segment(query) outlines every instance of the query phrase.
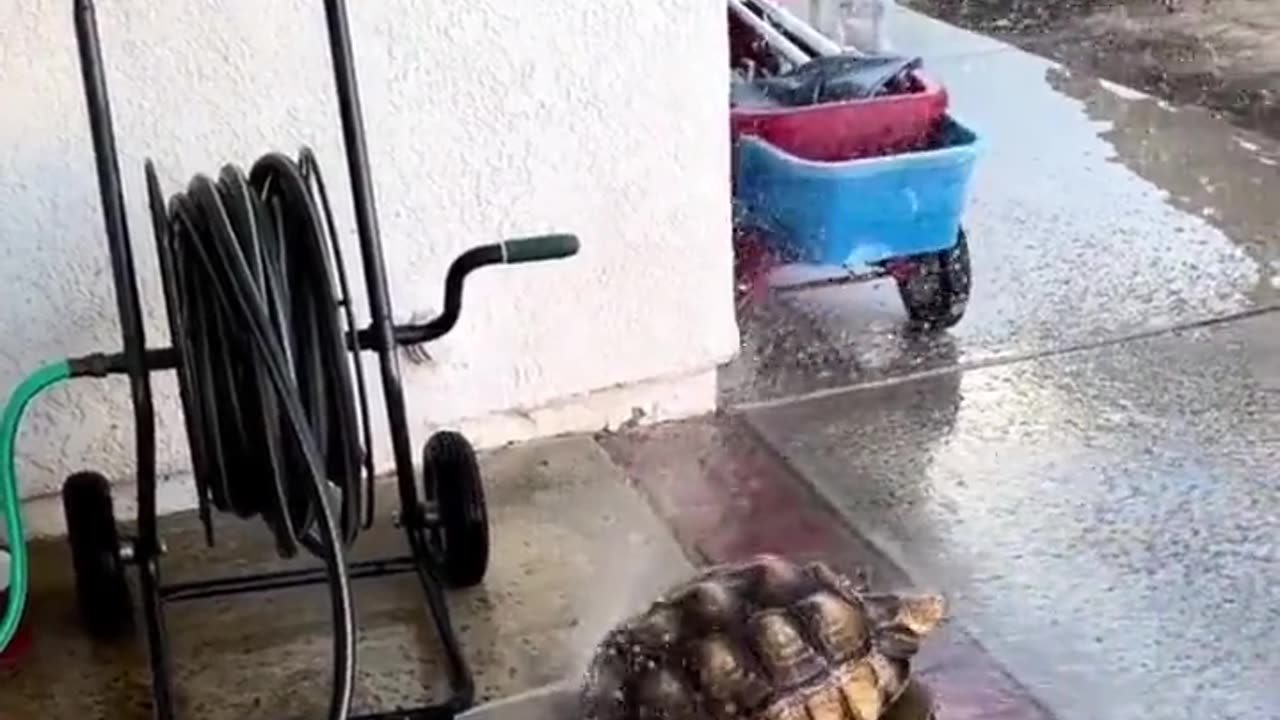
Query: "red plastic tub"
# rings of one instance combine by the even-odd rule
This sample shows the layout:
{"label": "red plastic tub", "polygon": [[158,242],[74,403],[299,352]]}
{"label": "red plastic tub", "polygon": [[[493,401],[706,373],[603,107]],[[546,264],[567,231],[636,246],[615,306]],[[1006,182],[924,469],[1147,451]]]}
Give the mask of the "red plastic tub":
{"label": "red plastic tub", "polygon": [[[730,108],[731,132],[735,140],[742,135],[754,135],[802,159],[832,162],[921,150],[932,142],[948,107],[948,98],[945,87],[918,71],[908,74],[908,81],[887,94],[867,99],[844,101],[804,107],[768,108]],[[749,63],[765,76],[777,72],[782,68],[766,40],[730,10],[729,25],[730,67],[743,68]]]}
{"label": "red plastic tub", "polygon": [[932,141],[948,107],[948,97],[944,87],[917,71],[909,74],[910,84],[896,93],[865,99],[793,108],[744,109],[734,108],[730,110],[731,132],[734,140],[743,135],[757,136],[789,153],[807,160],[835,162],[923,149]]}

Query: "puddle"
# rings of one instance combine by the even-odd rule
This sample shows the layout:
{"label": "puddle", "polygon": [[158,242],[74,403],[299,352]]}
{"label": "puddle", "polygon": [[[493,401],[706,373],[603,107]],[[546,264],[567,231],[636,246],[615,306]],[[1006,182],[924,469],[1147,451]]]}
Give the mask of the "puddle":
{"label": "puddle", "polygon": [[1280,300],[1280,233],[1275,222],[1275,197],[1280,197],[1279,146],[1270,139],[1244,130],[1234,129],[1200,108],[1185,108],[1176,112],[1154,97],[1060,68],[1048,68],[1045,79],[1055,90],[1082,102],[1089,119],[1105,124],[1099,136],[1115,147],[1114,161],[1165,191],[1169,205],[1200,217],[1224,233],[1264,270],[1249,295],[1256,303],[1267,304]]}

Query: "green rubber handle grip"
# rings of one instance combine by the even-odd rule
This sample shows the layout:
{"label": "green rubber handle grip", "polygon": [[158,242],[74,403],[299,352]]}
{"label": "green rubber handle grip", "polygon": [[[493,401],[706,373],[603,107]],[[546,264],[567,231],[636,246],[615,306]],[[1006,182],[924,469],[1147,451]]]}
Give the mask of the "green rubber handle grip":
{"label": "green rubber handle grip", "polygon": [[569,257],[576,254],[580,248],[578,236],[571,234],[548,234],[502,241],[504,263],[511,264]]}

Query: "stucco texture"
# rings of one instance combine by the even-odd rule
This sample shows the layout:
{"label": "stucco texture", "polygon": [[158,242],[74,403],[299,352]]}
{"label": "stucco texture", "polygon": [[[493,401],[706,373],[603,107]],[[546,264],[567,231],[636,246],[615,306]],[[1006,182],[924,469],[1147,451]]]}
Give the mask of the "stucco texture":
{"label": "stucco texture", "polygon": [[[738,347],[732,309],[724,9],[701,0],[548,0],[544,2],[359,0],[350,9],[380,217],[397,317],[439,308],[447,262],[469,246],[515,235],[568,230],[583,238],[579,257],[545,265],[481,270],[469,284],[462,321],[455,332],[434,346],[430,365],[403,365],[414,436],[420,440],[436,425],[568,402],[604,388],[705,373]],[[161,4],[100,0],[98,9],[135,250],[140,266],[150,346],[168,344],[143,186],[143,162],[153,157],[169,194],[198,172],[213,174],[227,161],[247,167],[263,152],[313,146],[327,175],[362,319],[367,318],[320,0],[178,0]],[[0,2],[0,292],[0,386],[6,390],[45,359],[120,348],[69,0]],[[24,497],[54,492],[68,471],[93,466],[127,482],[133,466],[132,424],[124,381],[82,380],[50,392],[33,406],[20,441],[19,469]],[[180,476],[188,466],[173,378],[158,378],[160,471]],[[374,403],[377,436],[385,425],[380,404]],[[375,365],[369,362],[371,389],[379,395]],[[384,465],[390,455],[381,440],[376,450]],[[501,432],[485,437],[485,444],[505,441]],[[525,435],[556,431],[534,426]]]}

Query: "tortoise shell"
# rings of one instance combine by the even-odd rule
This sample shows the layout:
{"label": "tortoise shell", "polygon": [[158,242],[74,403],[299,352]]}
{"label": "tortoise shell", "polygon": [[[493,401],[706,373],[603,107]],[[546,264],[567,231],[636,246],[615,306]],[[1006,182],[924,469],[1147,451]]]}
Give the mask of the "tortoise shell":
{"label": "tortoise shell", "polygon": [[588,668],[582,696],[586,720],[877,720],[908,686],[910,665],[922,639],[941,623],[946,604],[941,597],[867,593],[863,584],[836,573],[822,562],[802,565],[777,556],[760,556],[743,563],[711,567],[665,593],[645,611],[617,625],[597,647]]}

